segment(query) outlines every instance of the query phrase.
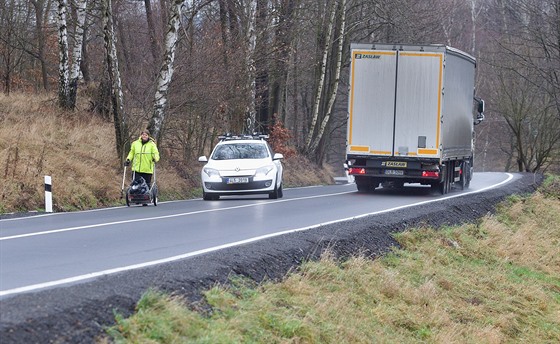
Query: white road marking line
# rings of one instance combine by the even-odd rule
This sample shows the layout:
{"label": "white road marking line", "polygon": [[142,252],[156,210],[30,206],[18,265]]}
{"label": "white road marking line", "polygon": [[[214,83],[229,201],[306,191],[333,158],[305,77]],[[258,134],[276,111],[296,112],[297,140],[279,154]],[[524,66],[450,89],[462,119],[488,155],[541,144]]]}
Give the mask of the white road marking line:
{"label": "white road marking line", "polygon": [[251,207],[261,206],[278,203],[302,200],[316,198],[336,196],[349,193],[354,193],[355,189],[351,191],[348,191],[324,195],[309,196],[297,198],[279,200],[263,202],[217,209],[210,209],[177,214],[160,216],[137,219],[127,220],[96,224],[72,227],[24,234],[10,236],[0,237],[0,241],[17,239],[36,236],[79,230],[84,229],[108,226],[120,224],[146,221],[150,221],[162,219],[193,215],[210,212],[223,211]]}
{"label": "white road marking line", "polygon": [[[65,284],[78,282],[98,277],[126,271],[138,269],[179,260],[227,248],[245,244],[269,238],[278,236],[307,230],[323,226],[362,218],[367,216],[376,215],[420,205],[443,201],[449,199],[471,194],[482,192],[502,185],[510,181],[514,176],[509,173],[505,173],[508,175],[507,179],[495,185],[471,192],[459,194],[443,198],[416,203],[370,213],[363,214],[343,219],[335,220],[314,225],[265,235],[251,238],[231,243],[208,248],[184,254],[147,262],[100,271],[58,280],[26,286],[0,291],[0,297],[52,287]],[[233,207],[227,209],[234,209],[248,206]],[[315,198],[321,196],[311,196],[305,198]],[[277,202],[288,201],[288,200],[277,201]],[[340,194],[349,193],[345,192]]]}

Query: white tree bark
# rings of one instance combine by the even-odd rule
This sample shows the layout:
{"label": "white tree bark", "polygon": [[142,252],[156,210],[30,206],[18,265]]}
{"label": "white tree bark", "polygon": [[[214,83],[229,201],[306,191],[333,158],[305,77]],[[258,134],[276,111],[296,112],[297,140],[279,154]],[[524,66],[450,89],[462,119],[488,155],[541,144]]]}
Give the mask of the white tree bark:
{"label": "white tree bark", "polygon": [[77,19],[74,38],[74,43],[72,51],[72,63],[69,84],[69,105],[71,108],[75,108],[77,91],[80,74],[80,66],[82,58],[82,49],[84,33],[84,29],[86,14],[87,0],[75,0],[76,2]]}
{"label": "white tree bark", "polygon": [[168,100],[167,96],[169,87],[171,82],[174,70],[174,65],[175,53],[178,37],[180,25],[180,17],[182,8],[184,4],[184,0],[174,0],[171,5],[168,17],[167,30],[165,37],[163,60],[158,76],[154,104],[153,114],[148,127],[152,135],[159,141],[160,139],[162,126],[165,119],[165,111]]}
{"label": "white tree bark", "polygon": [[481,12],[483,8],[483,6],[480,0],[470,0],[470,4],[471,20],[472,24],[471,43],[471,53],[474,57],[475,56],[476,46],[476,41],[477,21],[478,17]]}
{"label": "white tree bark", "polygon": [[342,62],[342,55],[345,35],[346,17],[346,0],[341,0],[340,8],[341,8],[340,12],[341,24],[338,34],[338,43],[336,67],[334,84],[329,98],[325,116],[322,121],[321,125],[309,148],[309,151],[315,153],[324,134],[326,128],[330,120],[340,81],[340,77]]}
{"label": "white tree bark", "polygon": [[315,130],[318,120],[320,104],[323,96],[323,91],[326,75],[327,59],[329,54],[332,37],[333,36],[335,16],[336,12],[336,1],[333,2],[333,7],[331,11],[331,15],[329,19],[326,37],[325,41],[325,45],[323,49],[323,54],[320,67],[321,67],[321,70],[314,104],[311,124],[305,143],[306,150],[309,151],[310,145],[315,133]]}
{"label": "white tree bark", "polygon": [[69,91],[69,58],[66,15],[67,13],[67,0],[58,0],[57,14],[58,24],[59,59],[59,76],[58,99],[59,106],[66,109],[69,105],[68,99]]}
{"label": "white tree bark", "polygon": [[116,47],[116,37],[114,31],[113,21],[111,0],[103,0],[103,28],[108,70],[111,86],[112,111],[113,115],[116,137],[117,152],[121,158],[126,150],[125,146],[128,140],[128,132],[127,121],[124,109],[124,101]]}
{"label": "white tree bark", "polygon": [[248,135],[255,131],[256,117],[256,111],[255,107],[256,101],[256,69],[254,57],[256,45],[256,18],[257,4],[256,0],[250,0],[246,15],[248,20],[247,37],[248,47],[246,53],[247,79],[248,101],[246,109],[246,131]]}

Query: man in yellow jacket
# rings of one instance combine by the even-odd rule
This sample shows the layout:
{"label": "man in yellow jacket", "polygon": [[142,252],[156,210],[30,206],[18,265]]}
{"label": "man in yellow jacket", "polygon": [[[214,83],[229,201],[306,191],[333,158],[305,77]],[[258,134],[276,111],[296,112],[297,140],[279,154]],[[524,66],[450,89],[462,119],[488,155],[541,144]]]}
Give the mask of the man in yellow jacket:
{"label": "man in yellow jacket", "polygon": [[138,140],[132,142],[130,151],[126,159],[125,166],[129,166],[132,160],[132,167],[131,169],[136,180],[142,176],[150,187],[153,173],[154,173],[154,164],[159,161],[160,157],[158,149],[154,140],[149,135],[148,130],[143,130]]}

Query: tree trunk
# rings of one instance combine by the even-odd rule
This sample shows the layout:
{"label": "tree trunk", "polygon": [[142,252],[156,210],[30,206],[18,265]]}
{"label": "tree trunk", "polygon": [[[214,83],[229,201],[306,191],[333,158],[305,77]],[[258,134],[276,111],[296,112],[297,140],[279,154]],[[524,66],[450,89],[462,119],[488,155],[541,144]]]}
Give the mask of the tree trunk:
{"label": "tree trunk", "polygon": [[146,12],[146,17],[150,42],[150,49],[154,62],[159,61],[159,48],[158,43],[156,37],[155,28],[152,9],[150,0],[144,0],[144,5]]}
{"label": "tree trunk", "polygon": [[331,42],[333,35],[336,12],[336,1],[334,1],[333,6],[325,35],[325,43],[322,52],[322,58],[320,68],[319,80],[317,84],[316,94],[312,112],[311,124],[306,138],[304,150],[309,153],[311,147],[311,143],[314,137],[319,115],[321,103],[323,100],[323,93],[325,80],[327,76],[327,61],[331,47]]}
{"label": "tree trunk", "polygon": [[67,10],[67,0],[58,0],[58,7],[57,11],[58,21],[58,31],[59,53],[59,76],[58,99],[58,103],[61,108],[65,109],[69,109],[69,98],[68,100],[69,92],[69,53],[68,49],[67,26],[66,16]]}
{"label": "tree trunk", "polygon": [[103,27],[108,73],[111,86],[111,99],[116,139],[116,147],[119,158],[122,161],[130,143],[128,137],[128,131],[127,120],[124,109],[124,104],[120,74],[119,70],[118,57],[116,49],[116,37],[114,32],[111,0],[103,0]]}
{"label": "tree trunk", "polygon": [[285,124],[285,94],[289,68],[288,63],[290,58],[293,44],[293,27],[295,19],[296,0],[283,0],[278,17],[278,24],[275,36],[275,42],[273,48],[277,53],[277,58],[274,62],[274,67],[271,68],[272,78],[271,77],[270,103],[269,108],[272,115],[276,114],[281,121]]}
{"label": "tree trunk", "polygon": [[254,56],[256,45],[256,32],[255,28],[256,24],[256,18],[257,0],[250,0],[246,15],[248,19],[248,28],[246,33],[247,45],[246,55],[245,57],[247,69],[246,82],[246,89],[248,93],[248,98],[246,108],[245,131],[248,135],[255,131],[256,119],[256,111],[254,105],[256,101],[256,69]]}
{"label": "tree trunk", "polygon": [[157,86],[154,103],[153,113],[148,125],[148,129],[153,137],[159,142],[161,138],[162,127],[165,119],[165,112],[168,100],[167,96],[169,87],[171,82],[174,70],[174,66],[175,52],[178,38],[180,23],[180,18],[181,10],[185,0],[174,0],[170,7],[170,11],[168,16],[169,20],[167,25],[167,29],[165,37],[165,44],[162,64],[159,73],[157,80]]}
{"label": "tree trunk", "polygon": [[256,25],[255,62],[255,102],[256,122],[255,131],[262,133],[266,133],[270,125],[270,117],[268,105],[269,101],[269,76],[268,65],[266,59],[267,52],[269,49],[268,45],[269,43],[267,25],[268,20],[267,13],[266,0],[257,0],[256,15],[255,21]]}
{"label": "tree trunk", "polygon": [[329,124],[338,89],[342,64],[342,56],[345,36],[346,16],[346,0],[342,0],[339,8],[340,14],[340,28],[338,34],[338,45],[334,80],[331,88],[332,88],[323,120],[315,137],[309,147],[309,151],[314,154],[315,154],[324,134],[328,124]]}
{"label": "tree trunk", "polygon": [[74,40],[74,44],[72,54],[72,64],[69,85],[69,102],[68,107],[75,110],[79,76],[80,78],[80,71],[82,56],[82,47],[83,43],[85,22],[86,14],[87,0],[76,0],[76,7],[77,13]]}
{"label": "tree trunk", "polygon": [[[38,46],[37,56],[41,66],[41,73],[43,89],[48,92],[49,90],[49,84],[48,80],[47,67],[45,55],[45,40],[44,25],[45,21],[44,14],[45,10],[44,5],[45,7],[44,1],[30,0],[31,3],[35,9],[35,13],[36,23],[35,27],[37,38],[37,48]],[[47,5],[46,11],[49,12],[50,10],[50,1]]]}

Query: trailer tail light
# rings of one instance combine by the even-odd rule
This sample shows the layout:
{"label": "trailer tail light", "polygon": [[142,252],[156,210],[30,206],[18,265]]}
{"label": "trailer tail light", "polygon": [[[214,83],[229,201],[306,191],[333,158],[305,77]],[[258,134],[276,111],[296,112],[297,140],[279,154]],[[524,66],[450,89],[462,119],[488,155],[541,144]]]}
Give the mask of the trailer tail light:
{"label": "trailer tail light", "polygon": [[422,177],[433,178],[438,178],[439,176],[439,172],[437,171],[422,171]]}
{"label": "trailer tail light", "polygon": [[365,168],[356,168],[352,167],[348,169],[348,173],[351,175],[367,174],[366,173]]}

